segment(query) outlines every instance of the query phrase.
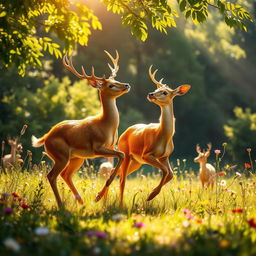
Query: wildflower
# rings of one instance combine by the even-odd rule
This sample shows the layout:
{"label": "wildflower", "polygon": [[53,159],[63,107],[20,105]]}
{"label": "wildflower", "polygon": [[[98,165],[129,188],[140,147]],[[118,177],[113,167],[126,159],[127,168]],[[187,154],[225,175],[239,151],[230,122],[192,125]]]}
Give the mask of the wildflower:
{"label": "wildflower", "polygon": [[12,208],[8,207],[4,208],[3,207],[3,212],[7,215],[9,215],[13,213],[14,211]]}
{"label": "wildflower", "polygon": [[100,254],[101,252],[101,248],[97,246],[93,248],[93,253],[96,254]]}
{"label": "wildflower", "polygon": [[35,230],[35,234],[39,236],[44,236],[48,234],[49,232],[49,228],[47,227],[37,227]]}
{"label": "wildflower", "polygon": [[218,172],[217,175],[219,176],[223,176],[227,173],[223,172]]}
{"label": "wildflower", "polygon": [[7,193],[3,193],[1,194],[3,198],[5,198],[11,195]]}
{"label": "wildflower", "polygon": [[247,221],[250,226],[251,227],[256,228],[256,220],[253,218],[251,218],[251,219]]}
{"label": "wildflower", "polygon": [[238,208],[236,209],[232,209],[232,213],[242,213],[244,210],[242,208]]}
{"label": "wildflower", "polygon": [[18,198],[19,198],[19,195],[17,193],[13,192],[12,195],[13,197]]}
{"label": "wildflower", "polygon": [[244,163],[245,168],[251,168],[251,165],[248,163]]}
{"label": "wildflower", "polygon": [[224,239],[220,241],[219,244],[220,247],[224,248],[228,247],[230,243],[226,240]]}
{"label": "wildflower", "polygon": [[194,219],[194,216],[190,214],[186,214],[185,217],[190,220]]}
{"label": "wildflower", "polygon": [[200,224],[202,224],[202,222],[203,222],[201,218],[196,218],[195,221]]}
{"label": "wildflower", "polygon": [[188,209],[182,209],[182,212],[185,214],[189,214],[190,212],[190,210]]}
{"label": "wildflower", "polygon": [[25,132],[28,126],[28,125],[25,124],[22,129],[20,133],[21,136],[24,135]]}
{"label": "wildflower", "polygon": [[227,142],[225,142],[221,145],[224,147],[228,146],[227,145]]}
{"label": "wildflower", "polygon": [[138,222],[134,224],[134,227],[138,228],[142,228],[146,226],[145,223],[141,222]]}
{"label": "wildflower", "polygon": [[107,238],[107,234],[105,232],[99,231],[90,231],[86,232],[86,235],[90,237],[95,237],[103,239]]}
{"label": "wildflower", "polygon": [[241,175],[241,173],[237,172],[235,174],[236,177],[240,177]]}
{"label": "wildflower", "polygon": [[252,149],[250,148],[245,149],[248,150],[246,151],[250,153]]}
{"label": "wildflower", "polygon": [[214,153],[217,155],[219,155],[221,152],[221,150],[217,149],[213,151],[215,152]]}
{"label": "wildflower", "polygon": [[15,252],[19,252],[20,250],[20,246],[19,244],[15,239],[11,238],[6,238],[3,242],[3,243],[5,246],[7,248]]}
{"label": "wildflower", "polygon": [[226,186],[227,183],[226,180],[221,180],[220,184],[218,185],[225,186]]}
{"label": "wildflower", "polygon": [[186,220],[182,222],[183,227],[186,228],[187,228],[191,225],[189,221],[187,220]]}
{"label": "wildflower", "polygon": [[29,205],[28,205],[24,202],[20,205],[23,209],[27,209],[30,208]]}
{"label": "wildflower", "polygon": [[120,213],[113,215],[112,218],[113,221],[117,221],[117,222],[121,221],[126,218],[126,216],[122,214],[118,214]]}

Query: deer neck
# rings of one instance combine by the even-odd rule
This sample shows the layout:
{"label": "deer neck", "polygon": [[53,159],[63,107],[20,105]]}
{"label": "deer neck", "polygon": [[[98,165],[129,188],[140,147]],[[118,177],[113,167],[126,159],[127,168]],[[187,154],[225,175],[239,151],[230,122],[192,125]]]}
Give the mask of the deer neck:
{"label": "deer neck", "polygon": [[161,111],[160,122],[159,131],[161,135],[162,136],[167,139],[172,138],[175,132],[175,119],[173,111],[173,103],[172,101],[170,105],[162,106],[161,107]]}
{"label": "deer neck", "polygon": [[116,99],[114,98],[108,97],[104,97],[101,95],[100,94],[100,98],[102,106],[101,118],[102,122],[104,122],[108,127],[112,127],[115,129],[117,129],[119,124],[119,113],[116,104]]}
{"label": "deer neck", "polygon": [[14,162],[16,159],[16,146],[11,146],[11,157]]}
{"label": "deer neck", "polygon": [[200,162],[200,167],[202,172],[204,172],[206,169],[206,163],[207,163],[205,160],[204,162]]}

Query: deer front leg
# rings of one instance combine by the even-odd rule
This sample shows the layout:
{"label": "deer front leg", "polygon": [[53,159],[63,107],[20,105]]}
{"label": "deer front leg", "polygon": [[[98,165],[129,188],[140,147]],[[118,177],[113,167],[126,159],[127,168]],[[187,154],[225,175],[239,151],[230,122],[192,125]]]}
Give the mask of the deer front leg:
{"label": "deer front leg", "polygon": [[159,160],[152,155],[147,154],[142,157],[145,162],[146,163],[155,167],[161,170],[162,172],[162,178],[158,186],[155,188],[153,190],[148,197],[147,200],[148,201],[152,200],[156,195],[160,193],[161,189],[165,182],[165,180],[168,174],[168,166],[166,166],[166,163],[164,164],[158,161]]}
{"label": "deer front leg", "polygon": [[100,191],[96,197],[95,201],[98,202],[104,195],[107,192],[108,188],[114,179],[117,174],[120,167],[124,159],[124,153],[120,151],[115,150],[106,148],[100,148],[95,151],[95,154],[100,155],[101,155],[104,157],[117,157],[118,159],[117,165],[116,166],[111,174],[102,190]]}

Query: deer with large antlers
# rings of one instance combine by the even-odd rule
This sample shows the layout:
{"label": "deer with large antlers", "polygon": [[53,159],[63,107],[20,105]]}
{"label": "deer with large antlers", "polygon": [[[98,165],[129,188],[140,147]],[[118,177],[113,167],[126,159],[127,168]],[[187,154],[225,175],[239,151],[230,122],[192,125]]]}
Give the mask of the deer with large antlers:
{"label": "deer with large antlers", "polygon": [[[117,174],[120,174],[120,204],[122,207],[125,183],[127,175],[128,175],[135,171],[143,164],[147,164],[158,168],[162,173],[162,178],[159,184],[150,194],[147,199],[148,201],[153,199],[160,192],[163,185],[164,185],[172,179],[173,175],[169,162],[169,157],[174,149],[173,138],[175,131],[175,121],[173,109],[173,98],[178,95],[180,96],[185,94],[190,89],[190,85],[181,85],[174,90],[162,83],[163,79],[162,78],[159,82],[155,79],[156,69],[153,74],[151,73],[152,65],[149,69],[149,76],[157,88],[154,92],[148,94],[148,100],[158,105],[161,109],[160,123],[142,124],[137,124],[130,127],[121,135],[118,144],[118,149],[126,154]],[[96,200],[98,200],[107,192],[108,188],[104,187],[99,194]]]}
{"label": "deer with large antlers", "polygon": [[53,190],[58,206],[61,207],[62,203],[58,190],[56,182],[59,173],[73,193],[76,200],[82,205],[83,201],[72,181],[72,176],[76,170],[80,168],[86,158],[105,157],[117,157],[118,161],[112,176],[107,180],[106,185],[110,184],[114,177],[115,172],[117,172],[124,158],[124,154],[120,151],[114,149],[117,139],[117,130],[119,123],[119,115],[116,103],[116,99],[130,90],[130,85],[126,83],[122,83],[115,80],[119,68],[118,64],[119,56],[117,50],[115,59],[106,51],[105,51],[113,63],[113,67],[109,64],[111,71],[109,78],[104,77],[96,77],[93,66],[91,76],[87,75],[82,65],[82,74],[78,73],[75,69],[72,63],[72,57],[64,56],[63,61],[64,67],[70,71],[76,76],[81,79],[86,79],[91,86],[99,90],[100,99],[102,107],[101,111],[98,115],[85,118],[86,119],[78,120],[63,121],[52,127],[49,132],[39,139],[32,135],[32,143],[34,147],[39,147],[43,145],[48,156],[53,160],[54,164],[52,170],[48,173],[47,177]]}
{"label": "deer with large antlers", "polygon": [[210,185],[212,189],[213,188],[215,181],[216,175],[216,171],[213,165],[207,163],[207,159],[210,155],[210,152],[212,147],[211,143],[208,143],[207,146],[208,146],[207,150],[203,150],[203,153],[198,143],[196,146],[196,150],[198,154],[198,156],[193,161],[200,164],[199,177],[200,180],[203,188],[204,188],[205,184],[208,188]]}

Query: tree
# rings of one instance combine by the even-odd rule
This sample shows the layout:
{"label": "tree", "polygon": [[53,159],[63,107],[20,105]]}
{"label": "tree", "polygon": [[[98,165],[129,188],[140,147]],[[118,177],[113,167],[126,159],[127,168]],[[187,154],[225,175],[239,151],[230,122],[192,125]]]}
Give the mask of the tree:
{"label": "tree", "polygon": [[[69,52],[76,48],[76,44],[87,45],[89,35],[91,34],[91,30],[102,29],[102,25],[99,20],[94,14],[92,9],[85,4],[76,3],[72,4],[70,0],[6,0],[0,6],[0,55],[1,65],[7,68],[16,66],[20,75],[24,76],[27,66],[34,68],[43,66],[40,59],[46,51],[57,58],[61,57],[63,52]],[[219,11],[228,26],[235,27],[246,30],[245,21],[252,21],[251,15],[242,6],[221,0],[173,0],[173,3],[167,0],[142,0],[138,1],[130,0],[101,0],[107,9],[120,15],[122,24],[126,26],[130,27],[132,34],[143,41],[147,40],[148,32],[148,28],[152,27],[160,32],[167,33],[167,29],[171,27],[176,27],[176,20],[178,13],[173,5],[178,2],[179,8],[186,18],[191,18],[195,24],[201,23],[207,20],[209,13],[209,8],[212,7]],[[60,50],[60,41],[63,42],[63,50]]]}
{"label": "tree", "polygon": [[227,124],[224,127],[225,134],[229,140],[229,148],[233,158],[236,161],[240,161],[241,164],[245,161],[248,161],[248,152],[246,152],[246,148],[253,148],[256,144],[256,113],[252,113],[250,108],[244,110],[237,106],[234,110],[235,118],[228,120]]}

